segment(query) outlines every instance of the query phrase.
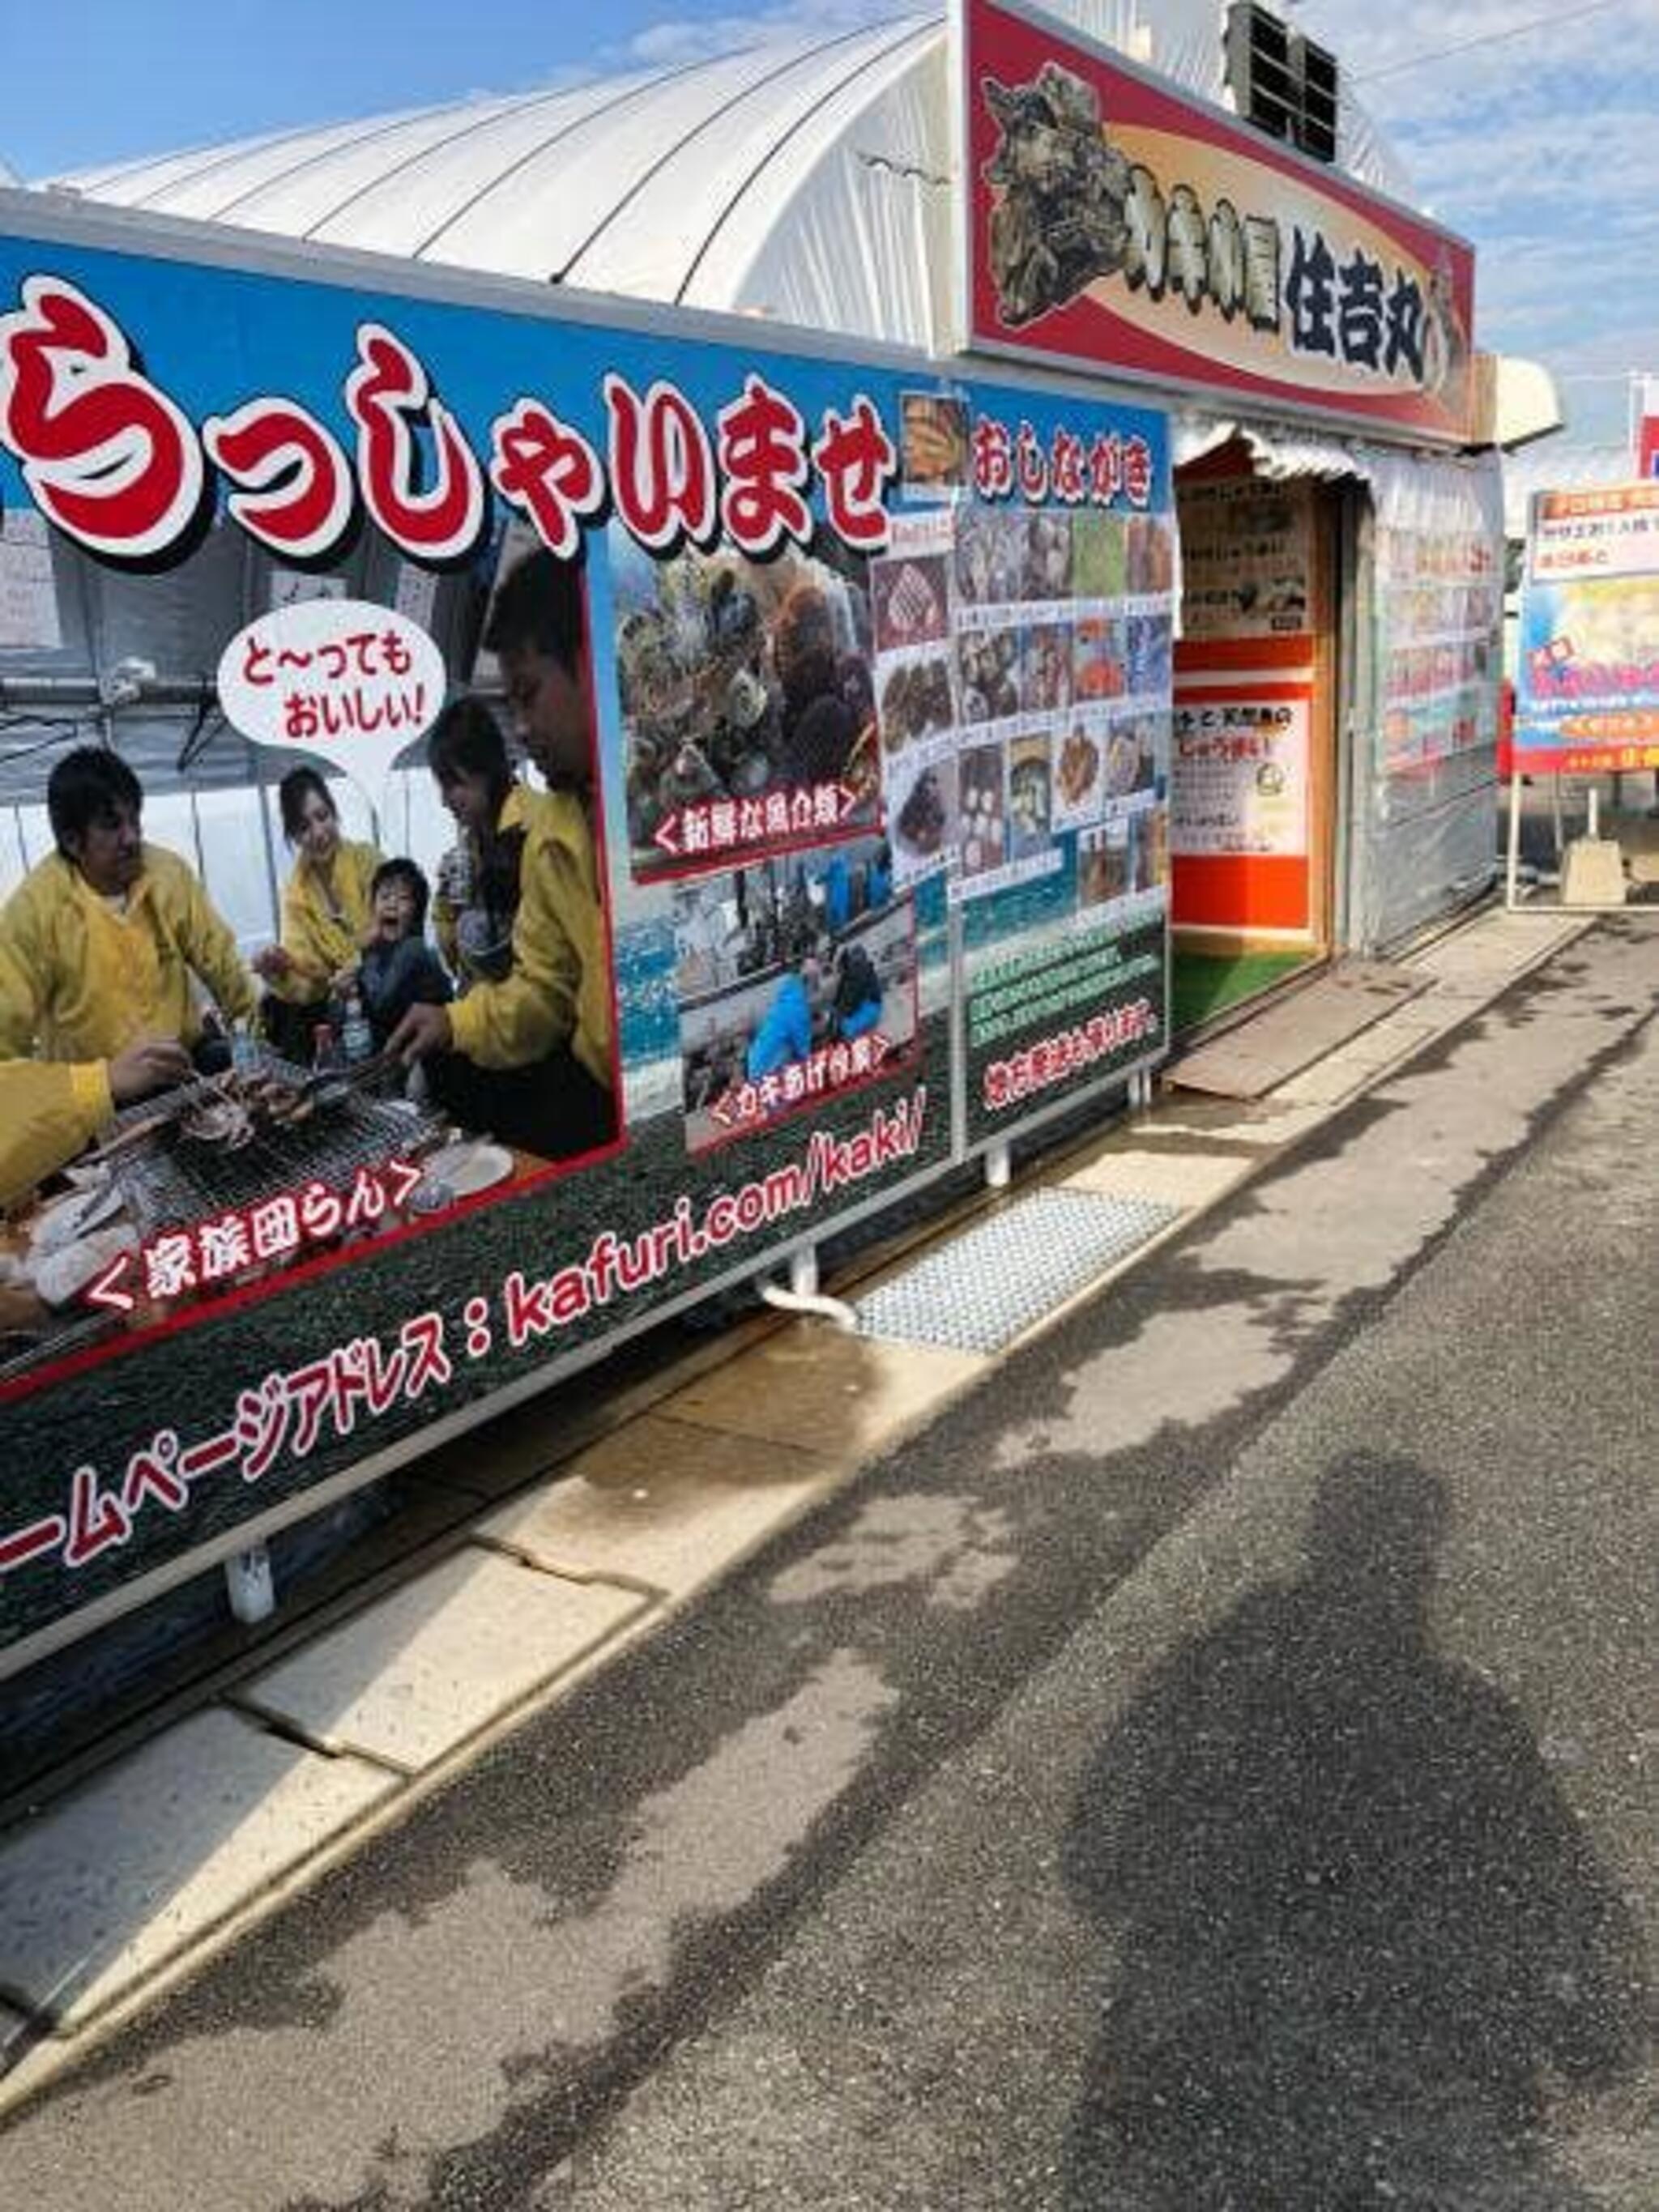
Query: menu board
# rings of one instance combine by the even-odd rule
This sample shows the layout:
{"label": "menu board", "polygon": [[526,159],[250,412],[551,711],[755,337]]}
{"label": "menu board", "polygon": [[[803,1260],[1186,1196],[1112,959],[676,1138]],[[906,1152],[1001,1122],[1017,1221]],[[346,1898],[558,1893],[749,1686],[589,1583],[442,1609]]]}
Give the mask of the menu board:
{"label": "menu board", "polygon": [[1008,410],[945,391],[905,393],[907,510],[895,515],[890,545],[870,568],[884,803],[896,881],[921,887],[942,882],[960,938],[967,1052],[965,1139],[970,1146],[997,1138],[1017,1114],[1050,1109],[1161,1045],[1164,1033],[1170,865],[1167,817],[1175,557],[1166,430],[1156,415],[1025,393]]}
{"label": "menu board", "polygon": [[1502,582],[1499,542],[1487,531],[1383,525],[1376,532],[1376,604],[1379,610],[1382,764],[1384,775],[1407,773],[1496,740],[1497,677],[1501,663]]}
{"label": "menu board", "polygon": [[1247,477],[1182,484],[1178,497],[1182,580],[1182,635],[1195,641],[1303,633],[1310,629],[1314,600],[1312,486],[1276,483]]}
{"label": "menu board", "polygon": [[1075,862],[1075,838],[1115,815],[1161,803],[1171,681],[1173,542],[1169,513],[1079,512],[1018,501],[1001,505],[963,501],[927,514],[897,518],[890,554],[871,566],[885,804],[900,881],[945,872],[955,902],[979,900]]}

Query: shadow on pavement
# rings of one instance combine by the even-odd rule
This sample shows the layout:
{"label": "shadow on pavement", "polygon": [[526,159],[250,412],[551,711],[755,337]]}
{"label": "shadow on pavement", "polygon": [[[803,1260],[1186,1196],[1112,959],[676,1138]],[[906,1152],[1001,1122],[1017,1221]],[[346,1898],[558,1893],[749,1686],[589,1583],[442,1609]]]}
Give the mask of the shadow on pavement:
{"label": "shadow on pavement", "polygon": [[1385,2204],[1401,2212],[1572,2212],[1593,2201],[1548,2168],[1546,2117],[1553,2095],[1609,2084],[1635,2057],[1644,1998],[1635,1929],[1515,1711],[1486,1681],[1430,1649],[1425,1610],[1446,1501],[1442,1484],[1413,1462],[1359,1452],[1327,1470],[1310,1514],[1303,1578],[1255,1592],[1158,1673],[1090,1763],[1066,1842],[1065,1870],[1073,1899],[1098,1927],[1109,1963],[1098,2030],[1066,2152],[1066,2203],[1079,2212],[1330,2212]]}

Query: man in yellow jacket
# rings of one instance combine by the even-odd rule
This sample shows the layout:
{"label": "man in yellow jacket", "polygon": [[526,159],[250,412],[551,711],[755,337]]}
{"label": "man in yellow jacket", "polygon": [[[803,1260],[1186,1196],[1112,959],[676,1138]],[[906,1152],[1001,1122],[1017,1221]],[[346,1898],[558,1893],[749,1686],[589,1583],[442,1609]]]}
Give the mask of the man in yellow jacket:
{"label": "man in yellow jacket", "polygon": [[492,1079],[437,1084],[458,1117],[546,1158],[567,1158],[604,1144],[616,1133],[614,1024],[606,927],[590,810],[596,765],[585,619],[579,571],[541,551],[518,564],[503,583],[484,641],[500,660],[520,736],[550,789],[526,794],[526,833],[510,971],[499,981],[477,982],[450,1006],[416,1006],[389,1042],[409,1061],[451,1052]]}
{"label": "man in yellow jacket", "polygon": [[47,807],[58,850],[33,870],[0,911],[0,1203],[10,1203],[73,1155],[111,1121],[117,1106],[189,1078],[203,1027],[194,978],[229,1020],[250,1015],[257,995],[230,932],[183,860],[141,838],[142,788],[130,767],[111,750],[84,746],[60,759],[48,781]]}

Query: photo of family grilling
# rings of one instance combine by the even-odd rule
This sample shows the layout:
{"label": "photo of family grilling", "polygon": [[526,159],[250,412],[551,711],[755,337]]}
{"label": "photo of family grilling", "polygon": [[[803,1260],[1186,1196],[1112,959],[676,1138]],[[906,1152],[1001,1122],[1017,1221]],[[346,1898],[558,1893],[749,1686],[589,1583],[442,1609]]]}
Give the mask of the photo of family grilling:
{"label": "photo of family grilling", "polygon": [[[393,841],[389,808],[369,838],[347,835],[342,780],[306,757],[271,781],[283,856],[275,938],[251,947],[185,856],[145,835],[145,782],[115,744],[69,743],[53,761],[44,786],[51,845],[0,905],[0,1188],[7,1292],[20,1341],[77,1297],[125,1249],[148,1261],[157,1235],[235,1213],[245,1220],[312,1186],[337,1194],[395,1157],[428,1164],[416,1210],[599,1152],[619,1133],[609,931],[594,822],[597,750],[582,572],[537,550],[507,566],[490,601],[481,641],[491,689],[453,695],[400,765],[427,775],[453,841],[425,866]],[[519,746],[538,775],[535,788],[514,763]]]}

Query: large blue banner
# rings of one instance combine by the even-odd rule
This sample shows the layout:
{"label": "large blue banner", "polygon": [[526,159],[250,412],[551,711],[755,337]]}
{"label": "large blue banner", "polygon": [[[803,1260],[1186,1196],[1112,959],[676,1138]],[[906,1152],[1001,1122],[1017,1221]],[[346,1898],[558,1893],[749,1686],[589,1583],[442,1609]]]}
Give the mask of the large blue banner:
{"label": "large blue banner", "polygon": [[1659,486],[1634,483],[1532,495],[1521,603],[1514,747],[1518,769],[1595,774],[1659,767]]}
{"label": "large blue banner", "polygon": [[222,240],[173,233],[135,252],[131,231],[69,216],[0,240],[0,1201],[7,1209],[0,1392],[0,1658],[81,1604],[302,1511],[304,1492],[771,1258],[1157,1054],[1164,1037],[1172,519],[1164,419],[1055,389],[988,384],[904,357],[835,358],[681,316],[597,318],[529,289],[479,286],[273,251],[258,270],[228,264]]}

